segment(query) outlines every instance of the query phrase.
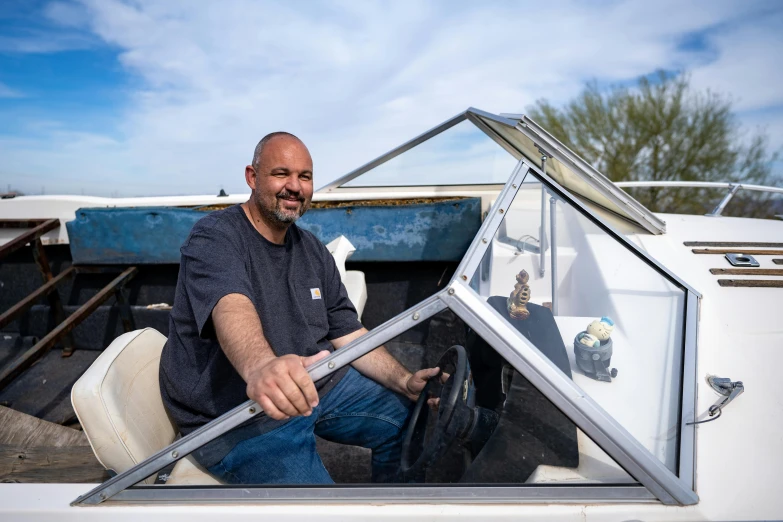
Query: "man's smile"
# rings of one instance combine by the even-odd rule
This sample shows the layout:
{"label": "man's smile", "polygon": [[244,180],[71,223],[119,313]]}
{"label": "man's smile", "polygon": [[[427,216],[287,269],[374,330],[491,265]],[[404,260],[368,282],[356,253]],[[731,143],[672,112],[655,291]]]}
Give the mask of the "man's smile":
{"label": "man's smile", "polygon": [[301,198],[294,196],[284,197],[278,196],[278,199],[282,202],[284,207],[289,208],[295,208],[299,207],[302,203]]}

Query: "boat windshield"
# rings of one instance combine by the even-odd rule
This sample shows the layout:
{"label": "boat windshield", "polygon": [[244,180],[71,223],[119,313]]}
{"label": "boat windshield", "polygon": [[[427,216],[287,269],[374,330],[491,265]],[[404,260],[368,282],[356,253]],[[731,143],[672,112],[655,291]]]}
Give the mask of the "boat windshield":
{"label": "boat windshield", "polygon": [[572,205],[528,173],[526,179],[509,204],[503,206],[503,220],[470,280],[470,286],[503,320],[557,366],[584,394],[592,399],[671,471],[677,473],[680,424],[681,373],[683,365],[685,290],[655,269],[582,214]]}

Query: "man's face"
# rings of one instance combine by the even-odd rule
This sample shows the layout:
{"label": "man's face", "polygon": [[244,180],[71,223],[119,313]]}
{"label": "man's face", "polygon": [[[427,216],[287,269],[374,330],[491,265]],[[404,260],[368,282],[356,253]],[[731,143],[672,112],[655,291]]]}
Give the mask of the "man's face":
{"label": "man's face", "polygon": [[312,159],[306,147],[298,140],[285,136],[278,136],[267,143],[257,165],[246,167],[246,181],[253,190],[252,199],[263,217],[270,225],[280,227],[288,226],[302,216],[310,206],[313,193]]}

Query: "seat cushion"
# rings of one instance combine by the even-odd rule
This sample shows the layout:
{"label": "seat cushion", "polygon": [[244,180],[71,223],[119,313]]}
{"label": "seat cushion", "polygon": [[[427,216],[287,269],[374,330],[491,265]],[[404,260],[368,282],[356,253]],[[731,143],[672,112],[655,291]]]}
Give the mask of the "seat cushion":
{"label": "seat cushion", "polygon": [[345,272],[345,276],[343,278],[343,283],[346,288],[349,298],[357,311],[358,319],[361,321],[362,314],[367,300],[367,290],[364,272],[358,271],[350,270]]}
{"label": "seat cushion", "polygon": [[172,442],[178,431],[166,412],[161,398],[158,380],[159,359],[166,338],[154,329],[148,328],[121,335],[104,351],[74,385],[71,396],[74,409],[98,460],[107,468],[119,473],[126,470],[149,457]]}

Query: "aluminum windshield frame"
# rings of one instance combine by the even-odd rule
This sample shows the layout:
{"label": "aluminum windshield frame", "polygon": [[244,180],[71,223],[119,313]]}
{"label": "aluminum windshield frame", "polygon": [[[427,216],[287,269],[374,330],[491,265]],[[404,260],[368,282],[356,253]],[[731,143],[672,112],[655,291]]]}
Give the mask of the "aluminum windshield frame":
{"label": "aluminum windshield frame", "polygon": [[506,485],[480,485],[472,486],[446,485],[376,486],[274,487],[218,486],[164,486],[167,491],[165,498],[160,495],[161,486],[143,486],[123,490],[105,504],[120,506],[155,503],[182,504],[196,502],[200,504],[257,503],[261,502],[279,504],[362,504],[382,502],[392,504],[537,504],[545,503],[560,504],[587,503],[657,503],[658,499],[644,486],[636,484],[607,484],[597,485],[593,483],[579,486],[560,484],[510,486]]}
{"label": "aluminum windshield frame", "polygon": [[589,163],[572,151],[550,133],[541,127],[533,120],[527,116],[523,116],[515,128],[546,149],[548,154],[570,168],[573,172],[583,174],[586,181],[621,208],[625,210],[635,217],[638,224],[654,234],[665,234],[667,224],[627,193],[615,185]]}
{"label": "aluminum windshield frame", "polygon": [[343,187],[343,185],[386,162],[398,156],[468,119],[466,110],[458,114],[386,153],[365,164],[318,189],[317,192],[322,193],[327,193],[339,188],[342,190],[359,188],[364,189],[381,187]]}
{"label": "aluminum windshield frame", "polygon": [[[489,114],[469,108],[395,148],[320,188],[315,192],[322,193],[331,193],[339,188],[339,192],[361,190],[359,191],[396,188],[392,185],[345,186],[350,182],[362,175],[416,147],[436,136],[465,121],[469,121],[488,137],[517,160],[522,159],[522,154],[514,147],[485,124],[477,115],[482,114]],[[409,188],[416,189],[442,187],[459,187],[463,186],[473,188],[480,186],[503,186],[503,183],[494,183],[460,184],[441,184],[433,186],[425,185],[414,185]],[[502,119],[506,124],[513,125],[513,120]]]}
{"label": "aluminum windshield frame", "polygon": [[[533,165],[520,160],[465,254],[448,287],[376,328],[308,369],[314,380],[325,377],[448,307],[475,330],[635,479],[642,485],[623,486],[614,484],[533,485],[508,488],[502,492],[494,491],[505,486],[480,485],[460,487],[424,486],[293,488],[245,486],[241,495],[228,486],[198,487],[161,486],[129,488],[260,412],[262,408],[252,401],[248,401],[196,431],[182,438],[138,465],[110,479],[74,501],[71,505],[82,506],[131,502],[202,502],[209,497],[222,502],[273,501],[400,502],[459,502],[469,498],[471,503],[482,502],[482,493],[488,502],[622,502],[651,500],[642,489],[665,504],[693,505],[699,501],[694,489],[695,463],[695,428],[686,426],[695,417],[696,357],[699,293],[693,289],[593,213],[575,197]],[[679,477],[667,468],[594,401],[587,396],[534,346],[510,326],[469,287],[468,281],[479,265],[504,217],[505,210],[521,188],[521,180],[531,173],[547,187],[668,279],[684,290],[686,295],[681,376],[680,419],[682,426],[678,443]]]}
{"label": "aluminum windshield frame", "polygon": [[[524,154],[486,124],[483,120],[487,119],[521,133],[532,141],[549,157],[557,160],[619,208],[628,212],[629,216],[625,216],[607,208],[611,212],[634,223],[653,234],[665,234],[666,223],[613,183],[591,165],[538,125],[535,121],[524,115],[496,115],[473,107],[469,108],[371,161],[318,189],[318,193],[329,193],[373,189],[389,189],[391,186],[344,186],[349,182],[462,122],[467,120],[519,161],[524,158],[531,162]],[[493,185],[498,187],[498,183],[478,183],[470,187]],[[410,188],[435,188],[435,186],[416,186]],[[449,187],[453,185],[440,184],[436,187]]]}
{"label": "aluminum windshield frame", "polygon": [[[487,119],[519,132],[531,140],[548,158],[552,158],[560,162],[594,189],[600,193],[619,208],[626,210],[630,215],[632,221],[654,235],[665,233],[666,225],[664,221],[659,218],[628,194],[618,187],[586,161],[569,149],[565,145],[527,116],[523,115],[513,120],[471,107],[466,112],[475,117]],[[624,219],[629,218],[613,212]],[[526,158],[530,162],[534,161],[530,158]],[[519,151],[520,156],[524,155]]]}

